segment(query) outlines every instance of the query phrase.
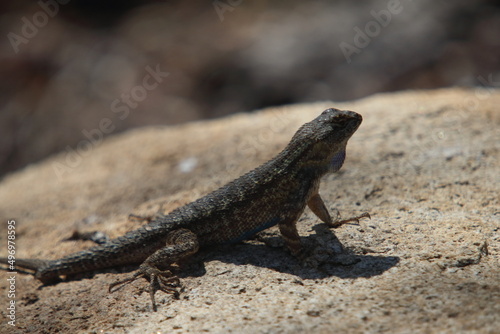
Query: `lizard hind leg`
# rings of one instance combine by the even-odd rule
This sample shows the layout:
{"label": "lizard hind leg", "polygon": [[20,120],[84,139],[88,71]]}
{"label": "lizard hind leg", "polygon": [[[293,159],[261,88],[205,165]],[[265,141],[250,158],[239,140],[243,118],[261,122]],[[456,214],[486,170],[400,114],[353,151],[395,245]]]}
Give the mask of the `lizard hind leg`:
{"label": "lizard hind leg", "polygon": [[181,286],[179,278],[173,274],[170,270],[163,270],[159,269],[183,259],[197,252],[199,248],[198,238],[194,233],[186,229],[177,229],[168,234],[166,242],[166,246],[158,250],[147,258],[140,266],[137,272],[130,277],[114,283],[109,286],[109,292],[113,292],[134,281],[141,278],[146,278],[150,284],[149,291],[152,304],[153,310],[157,312],[157,308],[154,295],[156,291],[160,290],[166,293],[172,293],[175,298],[179,298],[179,293],[178,288]]}

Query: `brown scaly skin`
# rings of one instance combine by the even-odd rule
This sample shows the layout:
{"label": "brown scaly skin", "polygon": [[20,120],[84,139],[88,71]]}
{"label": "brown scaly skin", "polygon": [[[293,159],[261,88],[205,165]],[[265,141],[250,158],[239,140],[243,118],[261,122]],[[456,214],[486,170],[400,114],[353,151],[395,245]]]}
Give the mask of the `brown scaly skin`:
{"label": "brown scaly skin", "polygon": [[[168,270],[160,270],[193,254],[205,246],[234,243],[250,238],[257,233],[277,224],[287,246],[294,255],[299,255],[302,249],[296,223],[307,205],[323,222],[332,227],[337,227],[349,221],[354,221],[370,215],[366,214],[341,221],[333,221],[318,192],[320,180],[326,173],[338,171],[343,164],[347,142],[362,122],[362,116],[352,111],[344,111],[332,108],[326,110],[314,120],[303,125],[296,133],[286,148],[273,159],[215,191],[166,215],[158,215],[148,224],[108,242],[57,260],[16,260],[16,265],[22,268],[33,270],[36,278],[45,283],[58,279],[60,275],[67,275],[132,264],[140,264],[138,271],[128,279],[111,284],[110,290],[142,277],[150,280],[150,292],[153,308],[156,312],[155,291],[160,290],[178,295],[177,288],[180,284],[179,279]],[[7,258],[0,258],[0,263],[7,263]]]}

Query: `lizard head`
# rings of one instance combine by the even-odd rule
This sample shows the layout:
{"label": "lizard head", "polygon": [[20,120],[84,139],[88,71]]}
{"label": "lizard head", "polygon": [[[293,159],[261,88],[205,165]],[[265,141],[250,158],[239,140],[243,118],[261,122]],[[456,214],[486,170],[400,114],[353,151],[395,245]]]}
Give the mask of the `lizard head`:
{"label": "lizard head", "polygon": [[331,108],[324,111],[315,119],[311,122],[305,125],[309,125],[310,129],[313,133],[311,138],[317,142],[321,142],[325,141],[334,144],[347,141],[359,127],[362,121],[362,116],[354,111],[342,110]]}
{"label": "lizard head", "polygon": [[296,148],[301,152],[302,160],[312,165],[319,165],[327,171],[334,172],[340,169],[345,159],[345,148],[348,140],[358,128],[362,121],[362,116],[356,112],[331,108],[324,111],[315,119],[310,122],[303,125],[294,136],[291,143],[300,143]]}

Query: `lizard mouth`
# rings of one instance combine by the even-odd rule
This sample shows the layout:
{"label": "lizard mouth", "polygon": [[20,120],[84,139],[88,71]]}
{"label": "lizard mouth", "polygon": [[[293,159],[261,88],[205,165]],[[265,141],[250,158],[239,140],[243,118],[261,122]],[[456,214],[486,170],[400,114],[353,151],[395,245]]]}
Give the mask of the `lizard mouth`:
{"label": "lizard mouth", "polygon": [[362,116],[355,112],[346,110],[336,116],[333,122],[342,124],[342,122],[345,126],[352,127],[357,127],[362,121]]}

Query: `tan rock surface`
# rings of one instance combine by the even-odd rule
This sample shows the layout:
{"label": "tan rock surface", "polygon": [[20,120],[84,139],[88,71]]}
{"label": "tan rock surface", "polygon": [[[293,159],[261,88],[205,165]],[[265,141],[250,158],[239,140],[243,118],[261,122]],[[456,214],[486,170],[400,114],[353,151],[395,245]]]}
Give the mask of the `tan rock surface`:
{"label": "tan rock surface", "polygon": [[[349,143],[347,160],[341,172],[324,178],[321,188],[322,195],[330,209],[338,208],[345,217],[369,211],[373,219],[335,229],[336,238],[320,226],[318,219],[307,210],[299,222],[299,231],[308,245],[314,245],[322,262],[318,269],[304,268],[282,248],[271,248],[256,241],[201,252],[196,259],[204,265],[191,265],[182,273],[186,291],[178,301],[158,291],[159,312],[152,313],[145,281],[138,281],[112,294],[107,293],[108,285],[128,275],[121,270],[108,270],[76,280],[38,289],[41,284],[28,275],[16,274],[16,323],[21,332],[212,333],[360,333],[364,332],[429,333],[496,333],[500,327],[500,206],[499,202],[500,90],[449,89],[445,90],[382,94],[349,103],[320,103],[274,108],[251,114],[241,114],[215,121],[194,123],[173,127],[149,127],[115,136],[100,143],[81,143],[87,151],[74,154],[65,152],[9,176],[0,182],[1,254],[6,254],[7,218],[16,219],[16,255],[20,258],[56,258],[91,246],[91,242],[63,241],[76,229],[83,231],[100,230],[116,237],[140,224],[127,220],[128,213],[151,214],[160,208],[169,211],[201,196],[271,158],[286,145],[296,129],[328,107],[355,110],[363,115],[364,122]],[[7,330],[7,272],[0,272],[1,331]],[[271,230],[270,241],[276,239],[276,230]]]}

